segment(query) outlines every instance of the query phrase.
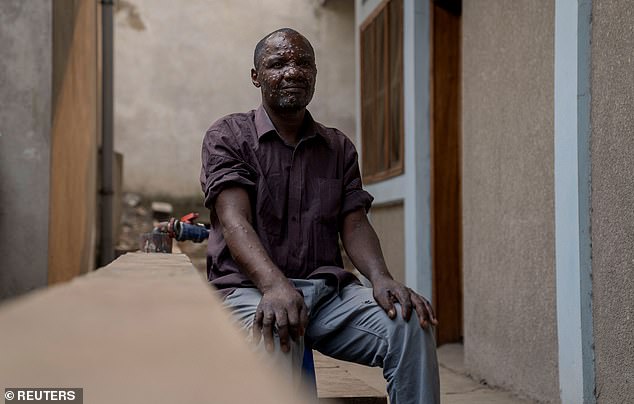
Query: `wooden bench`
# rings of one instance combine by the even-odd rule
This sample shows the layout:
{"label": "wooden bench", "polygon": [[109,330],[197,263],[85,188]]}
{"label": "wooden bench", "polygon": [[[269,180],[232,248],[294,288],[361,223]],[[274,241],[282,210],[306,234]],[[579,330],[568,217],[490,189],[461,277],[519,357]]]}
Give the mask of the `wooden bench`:
{"label": "wooden bench", "polygon": [[[83,387],[87,403],[133,402],[172,403],[281,403],[298,404],[312,401],[310,397],[299,397],[287,382],[265,368],[250,350],[242,334],[232,326],[229,315],[206,282],[183,254],[160,254],[128,253],[104,268],[77,278],[70,282],[39,290],[0,304],[0,389],[12,387]],[[316,354],[316,368],[319,402],[362,403],[385,403],[385,396],[352,375],[345,369]]]}

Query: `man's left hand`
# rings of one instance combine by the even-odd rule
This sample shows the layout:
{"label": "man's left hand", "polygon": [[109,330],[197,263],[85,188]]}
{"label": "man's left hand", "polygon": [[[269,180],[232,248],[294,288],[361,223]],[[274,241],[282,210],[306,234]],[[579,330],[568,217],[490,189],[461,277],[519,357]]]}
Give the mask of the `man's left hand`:
{"label": "man's left hand", "polygon": [[387,277],[373,283],[373,294],[376,301],[386,312],[391,319],[395,318],[397,314],[394,304],[398,302],[401,306],[402,310],[402,316],[405,321],[409,321],[413,309],[417,314],[421,328],[427,328],[430,324],[435,325],[439,324],[429,301],[409,288],[399,282]]}

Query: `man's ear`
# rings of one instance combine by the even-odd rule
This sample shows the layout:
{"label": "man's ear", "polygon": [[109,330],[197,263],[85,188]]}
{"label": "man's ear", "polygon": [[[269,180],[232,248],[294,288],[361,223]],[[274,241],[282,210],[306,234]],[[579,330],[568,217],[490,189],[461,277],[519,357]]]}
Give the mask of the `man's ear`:
{"label": "man's ear", "polygon": [[254,86],[259,88],[261,85],[258,79],[258,75],[257,71],[253,68],[251,70],[251,76],[252,82]]}

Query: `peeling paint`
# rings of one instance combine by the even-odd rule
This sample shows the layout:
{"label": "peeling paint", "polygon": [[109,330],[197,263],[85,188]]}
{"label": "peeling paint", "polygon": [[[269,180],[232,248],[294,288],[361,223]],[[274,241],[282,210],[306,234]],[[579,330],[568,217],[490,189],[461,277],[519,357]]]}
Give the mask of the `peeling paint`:
{"label": "peeling paint", "polygon": [[139,31],[145,31],[146,27],[143,21],[136,5],[129,1],[123,0],[119,0],[115,9],[115,13],[124,12],[126,13],[126,23],[133,29]]}

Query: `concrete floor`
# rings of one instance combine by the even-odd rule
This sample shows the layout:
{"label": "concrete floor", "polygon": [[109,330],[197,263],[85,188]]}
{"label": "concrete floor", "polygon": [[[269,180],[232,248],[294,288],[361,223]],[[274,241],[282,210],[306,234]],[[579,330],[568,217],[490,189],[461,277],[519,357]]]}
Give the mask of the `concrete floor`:
{"label": "concrete floor", "polygon": [[[511,393],[482,384],[466,376],[466,371],[463,365],[463,353],[461,344],[448,344],[439,348],[438,357],[440,365],[441,399],[443,404],[532,404],[535,402],[520,398]],[[385,382],[381,373],[381,369],[357,365],[345,362],[328,359],[330,361],[335,361],[338,366],[350,373],[354,378],[359,379],[378,391],[385,391]]]}
{"label": "concrete floor", "polygon": [[[440,365],[441,395],[442,404],[533,404],[533,401],[520,398],[509,392],[493,388],[487,385],[481,384],[467,376],[468,373],[464,367],[463,360],[463,344],[445,344],[438,349],[438,357]],[[348,377],[359,379],[374,389],[384,393],[386,388],[380,369],[357,365],[328,358],[320,359],[320,354],[315,352],[316,367],[325,360],[348,372]],[[196,244],[187,242],[175,244],[176,249],[180,248],[182,252],[188,255],[194,265],[199,271],[204,272],[206,256],[206,243]],[[333,394],[340,394],[341,380],[335,386],[330,386]]]}
{"label": "concrete floor", "polygon": [[534,404],[534,401],[519,397],[509,392],[499,389],[493,388],[487,385],[481,384],[469,377],[463,363],[463,348],[462,344],[448,344],[441,346],[438,350],[438,357],[440,365],[441,392],[442,402],[448,404]]}

